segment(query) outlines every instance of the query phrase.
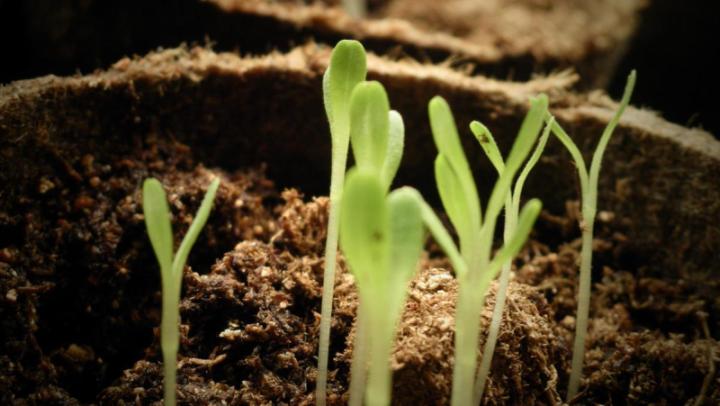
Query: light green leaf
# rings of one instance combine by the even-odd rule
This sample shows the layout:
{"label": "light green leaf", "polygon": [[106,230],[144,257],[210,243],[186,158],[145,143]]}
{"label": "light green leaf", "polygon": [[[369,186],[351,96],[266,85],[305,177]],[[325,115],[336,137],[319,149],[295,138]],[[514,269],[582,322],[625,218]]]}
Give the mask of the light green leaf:
{"label": "light green leaf", "polygon": [[353,40],[340,40],[333,50],[329,65],[323,77],[323,96],[326,113],[331,126],[331,131],[334,143],[347,144],[349,135],[349,119],[350,99],[352,91],[357,84],[366,79],[366,56],[364,48],[360,42]]}
{"label": "light green leaf", "polygon": [[434,141],[439,151],[446,159],[456,174],[462,193],[459,197],[462,197],[467,208],[467,216],[464,220],[472,230],[479,229],[482,221],[481,208],[476,185],[469,165],[463,150],[452,113],[448,104],[442,97],[436,96],[429,102],[429,117]]}
{"label": "light green leaf", "polygon": [[554,117],[551,116],[545,127],[541,136],[531,156],[526,163],[518,177],[515,184],[512,195],[513,202],[512,202],[514,214],[519,212],[519,204],[522,191],[527,177],[539,160],[544,150],[547,143],[552,125],[554,122]]}
{"label": "light green leaf", "polygon": [[423,223],[429,230],[434,239],[445,253],[452,265],[457,276],[463,275],[467,272],[467,267],[452,238],[432,208],[424,199],[418,191],[410,187],[404,187],[398,190],[406,190],[416,201],[419,208]]}
{"label": "light green leaf", "polygon": [[179,283],[183,268],[186,264],[189,253],[196,241],[200,232],[205,225],[212,209],[216,193],[220,183],[220,179],[216,177],[211,183],[206,192],[199,208],[192,223],[183,239],[174,259],[173,266],[173,272]]}
{"label": "light green leaf", "polygon": [[557,121],[553,120],[552,122],[548,121],[548,123],[551,127],[553,134],[559,139],[571,156],[576,166],[580,182],[581,192],[581,196],[586,196],[588,187],[588,174],[586,165],[582,154],[574,142]]}
{"label": "light green leaf", "polygon": [[348,172],[345,190],[341,203],[340,230],[340,245],[360,289],[366,289],[370,286],[377,286],[378,281],[386,271],[389,264],[389,226],[388,211],[385,196],[385,190],[377,174],[372,172],[363,171],[358,168],[353,168]]}
{"label": "light green leaf", "polygon": [[363,170],[371,170],[380,173],[386,159],[390,126],[389,119],[389,103],[386,92],[381,84],[375,81],[360,82],[352,92],[350,107],[350,141],[357,166]]}
{"label": "light green leaf", "polygon": [[152,246],[161,269],[161,274],[164,282],[172,268],[173,254],[173,237],[170,219],[170,213],[165,192],[160,182],[156,178],[145,179],[143,186],[143,208],[144,218],[147,230]]}
{"label": "light green leaf", "polygon": [[505,164],[499,149],[494,138],[488,128],[478,121],[474,121],[470,123],[470,128],[490,161],[498,173],[501,174],[505,168]]}
{"label": "light green leaf", "polygon": [[382,167],[381,176],[387,189],[389,189],[396,174],[402,158],[404,146],[404,125],[402,117],[396,110],[389,111],[389,132],[387,152],[385,160]]}
{"label": "light green leaf", "polygon": [[444,208],[460,239],[461,251],[465,253],[465,248],[471,248],[466,245],[472,240],[472,236],[476,231],[469,219],[471,218],[470,209],[468,206],[468,199],[465,198],[463,189],[458,175],[450,164],[447,158],[442,154],[438,154],[435,161],[435,175],[437,188]]}
{"label": "light green leaf", "polygon": [[494,257],[485,273],[484,271],[481,278],[481,284],[494,279],[497,274],[500,270],[503,264],[515,257],[526,242],[529,235],[542,208],[542,202],[537,199],[531,199],[524,206],[520,214],[516,229],[510,240],[504,245]]}
{"label": "light green leaf", "polygon": [[420,208],[417,201],[412,192],[406,189],[399,189],[390,193],[387,199],[390,224],[390,250],[391,254],[390,271],[391,284],[395,291],[391,299],[397,307],[402,304],[408,283],[416,272],[419,258],[423,249],[424,237],[424,232]]}
{"label": "light green leaf", "polygon": [[597,186],[602,159],[608,143],[623,113],[628,105],[633,92],[636,80],[636,71],[632,70],[627,80],[625,89],[620,103],[618,109],[604,130],[597,147],[593,155],[589,175],[589,192],[596,196],[597,192]]}
{"label": "light green leaf", "polygon": [[548,104],[548,100],[546,95],[541,95],[531,100],[531,106],[522,124],[516,139],[505,163],[505,169],[496,183],[491,194],[486,211],[486,217],[497,217],[503,205],[511,186],[515,174],[526,158],[535,142],[542,127],[547,110]]}

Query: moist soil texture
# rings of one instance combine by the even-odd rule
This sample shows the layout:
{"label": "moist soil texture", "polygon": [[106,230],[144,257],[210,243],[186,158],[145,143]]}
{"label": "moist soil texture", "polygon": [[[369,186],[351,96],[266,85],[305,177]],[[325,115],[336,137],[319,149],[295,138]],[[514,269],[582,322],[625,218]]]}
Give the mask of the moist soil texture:
{"label": "moist soil texture", "polygon": [[[222,179],[213,212],[191,254],[183,278],[181,339],[178,372],[179,404],[314,405],[317,345],[328,200],[303,195],[301,190],[277,188],[261,166],[229,172],[197,162],[190,147],[154,133],[133,140],[133,153],[101,161],[89,154],[71,162],[59,158],[72,153],[58,150],[56,173],[27,181],[33,184],[9,212],[0,212],[0,403],[9,405],[160,404],[162,399],[162,368],[159,344],[160,292],[159,271],[143,226],[140,185],[151,175],[162,180],[169,198],[176,243],[183,237],[212,177]],[[720,346],[712,337],[717,334],[718,284],[710,278],[704,286],[645,274],[642,261],[626,248],[628,219],[601,210],[596,228],[591,319],[582,389],[573,404],[720,404],[720,385],[714,369]],[[542,213],[531,240],[516,259],[500,336],[483,402],[488,405],[561,404],[565,398],[576,303],[577,269],[580,246],[577,202],[567,201],[565,213]],[[393,404],[424,405],[449,404],[456,283],[448,262],[430,238],[410,289],[392,360],[394,373]],[[340,255],[332,324],[329,405],[346,404],[357,297],[351,274]],[[488,296],[482,321],[484,332],[491,317],[495,286]]]}

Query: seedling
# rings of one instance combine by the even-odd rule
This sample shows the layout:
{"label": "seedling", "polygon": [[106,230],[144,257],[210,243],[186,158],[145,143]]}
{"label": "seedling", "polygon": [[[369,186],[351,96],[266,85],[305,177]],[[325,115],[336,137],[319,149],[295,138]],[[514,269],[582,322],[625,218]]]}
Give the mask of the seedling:
{"label": "seedling", "polygon": [[[475,394],[475,404],[479,404],[482,398],[487,377],[490,369],[502,319],[510,276],[512,261],[510,260],[503,264],[499,279],[494,310],[474,388]],[[503,235],[504,242],[508,243],[516,230],[520,207],[520,199],[526,178],[538,161],[543,152],[549,136],[551,126],[555,119],[551,117],[536,145],[535,149],[523,168],[516,181],[513,190],[506,195],[504,208],[505,216]],[[470,129],[478,140],[483,150],[500,176],[505,169],[505,163],[492,134],[489,129],[479,122],[473,121],[470,125]]]}
{"label": "seedling", "polygon": [[582,206],[580,224],[582,235],[580,278],[578,293],[578,307],[576,319],[576,327],[567,397],[568,403],[577,393],[582,373],[589,312],[589,306],[591,290],[591,272],[593,235],[596,212],[599,174],[602,160],[605,150],[613,132],[628,104],[636,82],[636,73],[633,69],[628,78],[625,89],[618,109],[613,117],[604,130],[593,155],[589,173],[587,169],[584,159],[577,146],[557,122],[553,122],[551,126],[553,133],[567,149],[575,163],[580,181],[581,202]]}
{"label": "seedling", "polygon": [[403,310],[409,282],[416,271],[417,263],[423,248],[424,236],[420,209],[412,192],[405,189],[399,189],[387,195],[385,187],[377,172],[357,168],[349,172],[341,217],[340,240],[343,251],[356,281],[359,295],[359,307],[365,314],[357,320],[367,324],[361,328],[373,333],[365,335],[369,350],[369,360],[366,354],[356,352],[352,362],[362,367],[369,361],[368,379],[365,391],[366,405],[381,406],[390,405],[392,382],[390,362],[396,326]]}
{"label": "seedling", "polygon": [[[389,258],[373,256],[377,254],[369,244],[366,248],[352,238],[362,238],[370,229],[359,228],[378,224],[357,220],[365,216],[372,216],[375,209],[383,205],[375,220],[382,221],[383,212],[408,208],[407,198],[388,198],[387,207],[383,206],[385,197],[399,166],[404,144],[404,126],[400,114],[390,110],[387,94],[380,83],[371,81],[358,83],[352,92],[350,104],[350,137],[357,168],[352,171],[357,180],[352,192],[348,183],[347,196],[343,197],[340,232],[343,251],[349,259],[360,292],[351,373],[350,406],[360,406],[363,401],[363,392],[367,392],[367,403],[381,405],[388,404],[390,399],[390,383],[389,360],[394,334],[394,327],[400,314],[404,300],[404,287],[408,284],[401,279],[396,279],[394,273],[409,271],[408,279],[415,270],[402,268],[405,264],[394,262],[395,254],[382,253]],[[363,261],[363,255],[369,255],[379,261],[391,260],[377,268],[368,267]],[[373,277],[369,278],[374,282],[367,282],[367,277],[361,276],[365,271],[382,275],[393,275],[390,281],[378,281]],[[397,255],[402,255],[402,242],[381,242],[389,245]],[[412,220],[412,207],[408,213],[389,221],[391,230],[395,230],[396,222],[407,216]],[[384,310],[382,315],[377,315],[377,297],[391,309]],[[365,388],[367,359],[371,358],[369,382]],[[381,230],[384,234],[375,234],[387,236],[388,230]],[[368,295],[372,295],[373,301],[368,300]],[[367,334],[370,327],[373,336]]]}
{"label": "seedling", "polygon": [[182,274],[190,251],[205,224],[210,213],[219,183],[219,179],[215,178],[210,185],[192,223],[175,254],[173,254],[173,237],[166,195],[160,182],[156,178],[145,179],[143,186],[143,210],[147,231],[161,270],[162,297],[161,346],[163,355],[164,375],[164,405],[169,406],[174,406],[176,402],[176,380],[177,356],[179,345],[179,304],[181,289]]}
{"label": "seedling", "polygon": [[363,47],[358,41],[342,40],[337,44],[332,53],[329,66],[323,77],[323,86],[324,106],[329,123],[332,142],[332,154],[330,196],[330,205],[325,252],[323,290],[321,310],[316,401],[319,406],[325,405],[329,351],[330,329],[334,288],[340,207],[343,190],[350,133],[350,100],[352,91],[356,85],[366,78],[366,55]]}
{"label": "seedling", "polygon": [[480,316],[487,290],[502,265],[512,258],[523,245],[541,208],[541,203],[535,199],[528,202],[521,213],[515,234],[491,260],[492,242],[498,215],[510,190],[512,179],[534,144],[542,125],[547,109],[547,97],[543,95],[531,100],[531,106],[510,152],[504,169],[493,187],[483,221],[477,189],[461,144],[450,108],[445,100],[437,96],[429,103],[429,115],[434,140],[439,151],[435,164],[436,181],[443,206],[459,237],[460,251],[466,269],[462,273],[455,270],[459,286],[456,313],[455,342],[455,361],[453,373],[452,406],[471,405],[473,401],[473,386],[477,362],[477,350]]}

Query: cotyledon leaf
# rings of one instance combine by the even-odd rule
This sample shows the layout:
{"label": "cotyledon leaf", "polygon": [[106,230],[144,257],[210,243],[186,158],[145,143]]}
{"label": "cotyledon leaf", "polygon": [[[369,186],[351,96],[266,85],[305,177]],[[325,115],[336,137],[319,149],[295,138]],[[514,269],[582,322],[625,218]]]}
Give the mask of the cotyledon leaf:
{"label": "cotyledon leaf", "polygon": [[205,225],[212,209],[216,193],[218,189],[220,182],[219,178],[215,178],[211,183],[198,209],[191,225],[184,237],[176,254],[173,264],[174,273],[182,273],[182,268],[186,263],[189,253],[196,241],[200,232]]}
{"label": "cotyledon leaf", "polygon": [[391,259],[389,272],[391,281],[390,285],[394,288],[390,299],[395,311],[402,304],[408,284],[417,270],[417,264],[423,249],[424,231],[420,208],[416,199],[408,189],[399,189],[390,193],[387,199],[390,226],[389,230]]}
{"label": "cotyledon leaf", "polygon": [[453,116],[449,106],[442,97],[436,96],[431,99],[428,108],[429,117],[434,141],[439,152],[444,155],[455,172],[463,191],[463,195],[467,202],[468,212],[468,221],[471,227],[476,229],[480,227],[482,220],[481,207],[476,185],[462,147]]}
{"label": "cotyledon leaf", "polygon": [[154,251],[158,260],[161,270],[161,274],[164,281],[170,271],[171,273],[173,258],[173,237],[170,219],[170,213],[165,192],[160,181],[154,178],[150,178],[145,180],[143,184],[143,213],[145,217],[146,228]]}
{"label": "cotyledon leaf", "polygon": [[377,272],[382,272],[388,267],[389,243],[389,223],[385,189],[381,183],[377,173],[364,171],[358,168],[353,168],[348,172],[345,190],[341,203],[342,207],[340,219],[340,244],[354,276],[360,289],[366,289],[378,280]]}
{"label": "cotyledon leaf", "polygon": [[340,40],[333,50],[328,67],[323,77],[323,96],[326,113],[331,126],[332,137],[340,137],[344,138],[349,136],[349,118],[350,98],[352,91],[357,84],[365,80],[367,70],[366,63],[366,56],[364,48],[360,42],[353,40]]}
{"label": "cotyledon leaf", "polygon": [[352,92],[350,104],[350,140],[357,167],[363,170],[371,170],[380,173],[385,162],[388,149],[388,141],[390,128],[389,107],[389,100],[383,87],[378,81],[360,82]]}
{"label": "cotyledon leaf", "polygon": [[548,102],[547,96],[542,95],[531,99],[531,106],[522,124],[517,137],[505,162],[505,169],[497,180],[490,197],[486,211],[486,217],[497,217],[504,204],[504,201],[510,189],[514,176],[528,155],[536,140],[542,127],[547,110]]}
{"label": "cotyledon leaf", "polygon": [[505,164],[499,149],[494,138],[488,128],[478,121],[474,121],[470,123],[470,128],[487,156],[498,173],[501,174],[505,167]]}
{"label": "cotyledon leaf", "polygon": [[462,186],[458,175],[451,165],[446,157],[442,154],[438,154],[435,161],[435,175],[437,188],[444,208],[460,239],[461,253],[466,248],[463,244],[468,244],[476,230],[472,226],[470,210],[468,206],[470,200],[465,197],[465,191]]}
{"label": "cotyledon leaf", "polygon": [[402,158],[404,146],[404,135],[405,131],[402,116],[395,110],[389,111],[389,125],[388,144],[387,151],[381,174],[382,179],[387,189],[389,189],[396,174]]}

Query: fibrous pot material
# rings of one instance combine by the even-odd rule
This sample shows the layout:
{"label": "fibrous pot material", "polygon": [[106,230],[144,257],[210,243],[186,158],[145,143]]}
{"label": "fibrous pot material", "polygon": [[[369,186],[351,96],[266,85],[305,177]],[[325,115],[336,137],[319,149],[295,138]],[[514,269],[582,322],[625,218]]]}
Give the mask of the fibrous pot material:
{"label": "fibrous pot material", "polygon": [[[4,211],[23,190],[38,187],[27,180],[37,179],[58,165],[47,160],[48,148],[73,145],[75,154],[52,162],[71,161],[90,151],[101,157],[129,150],[124,140],[130,135],[156,130],[170,135],[192,147],[198,158],[230,169],[269,161],[269,174],[283,185],[297,185],[309,193],[324,194],[328,177],[329,145],[321,98],[321,75],[328,59],[328,49],[309,44],[284,55],[277,53],[255,58],[240,58],[232,54],[217,54],[202,48],[168,50],[135,60],[124,59],[105,72],[74,78],[46,77],[5,86],[0,91],[0,106],[2,205]],[[620,124],[607,151],[601,176],[599,208],[621,215],[631,241],[628,255],[649,259],[643,264],[652,271],[700,277],[717,269],[720,230],[715,221],[720,215],[717,181],[720,176],[720,144],[705,132],[668,123],[653,113],[630,107]],[[461,130],[473,119],[481,120],[494,130],[501,148],[507,148],[527,107],[527,97],[542,91],[550,95],[552,111],[585,152],[591,151],[616,105],[601,93],[576,94],[567,90],[576,78],[563,73],[522,83],[503,82],[480,77],[470,77],[447,68],[370,57],[369,76],[386,84],[392,105],[403,114],[408,130],[408,148],[398,182],[412,184],[424,191],[432,191],[432,161],[435,155],[426,114],[426,101],[436,94],[444,96],[453,108]],[[565,201],[578,195],[574,169],[559,144],[552,142],[529,182],[528,196],[539,196],[551,211],[563,211]],[[465,137],[469,158],[486,177],[493,174],[471,137]]]}
{"label": "fibrous pot material", "polygon": [[449,1],[413,0],[369,1],[369,15],[365,18],[351,18],[339,5],[340,1],[254,0],[180,0],[171,4],[137,1],[110,3],[96,0],[80,2],[33,1],[6,7],[0,15],[7,18],[3,26],[18,28],[8,30],[16,39],[18,57],[9,61],[6,80],[50,73],[90,72],[95,68],[103,67],[128,54],[144,54],[159,47],[174,47],[184,43],[212,41],[218,49],[258,53],[276,49],[286,50],[309,39],[332,44],[343,38],[358,38],[375,53],[412,56],[419,59],[440,62],[449,59],[457,63],[468,63],[479,73],[503,78],[528,79],[531,74],[573,67],[581,74],[582,84],[604,87],[634,31],[646,0],[608,0],[589,2],[565,0],[453,0]]}

